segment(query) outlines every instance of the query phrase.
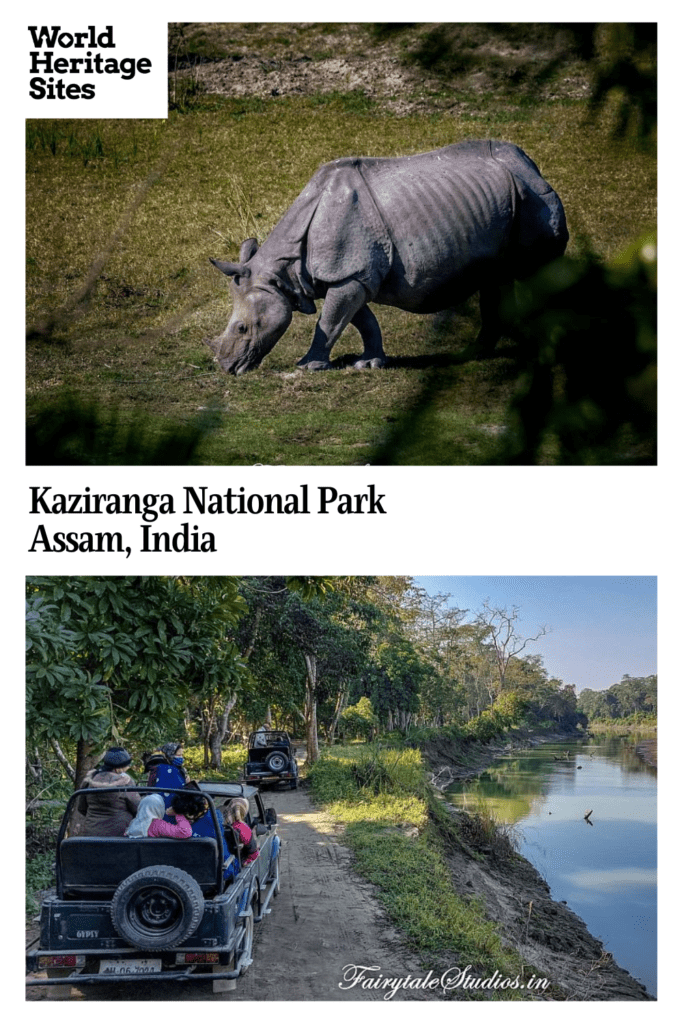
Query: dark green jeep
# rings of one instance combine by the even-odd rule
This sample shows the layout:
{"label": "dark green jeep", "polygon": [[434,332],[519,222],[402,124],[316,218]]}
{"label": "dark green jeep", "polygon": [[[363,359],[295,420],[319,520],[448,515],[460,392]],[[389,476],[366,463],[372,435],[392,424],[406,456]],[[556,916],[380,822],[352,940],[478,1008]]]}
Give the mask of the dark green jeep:
{"label": "dark green jeep", "polygon": [[[271,898],[278,893],[280,844],[275,810],[264,808],[258,789],[237,783],[200,783],[200,790],[206,795],[216,836],[186,839],[146,838],[89,838],[69,835],[72,811],[83,790],[73,793],[67,806],[57,841],[56,889],[45,897],[41,905],[40,938],[27,952],[28,985],[56,986],[49,994],[69,996],[70,988],[110,982],[160,981],[212,981],[214,992],[229,991],[251,963],[254,925],[270,912]],[[249,864],[240,866],[240,850],[231,827],[225,830],[229,853],[226,861],[220,807],[239,795],[249,799],[248,823],[257,839],[260,855]],[[137,793],[155,792],[147,787],[137,787]]]}

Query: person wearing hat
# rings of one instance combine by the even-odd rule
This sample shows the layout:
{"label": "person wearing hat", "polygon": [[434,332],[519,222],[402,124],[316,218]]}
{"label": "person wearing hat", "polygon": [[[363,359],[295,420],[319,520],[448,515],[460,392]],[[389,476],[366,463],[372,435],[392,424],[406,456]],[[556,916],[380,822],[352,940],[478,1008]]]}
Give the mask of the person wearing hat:
{"label": "person wearing hat", "polygon": [[77,810],[85,817],[78,832],[79,836],[98,836],[103,837],[122,836],[135,815],[141,798],[139,793],[131,792],[127,787],[135,787],[136,783],[126,771],[132,761],[131,755],[122,747],[113,747],[106,751],[100,766],[87,773],[81,788],[90,790],[79,798]]}
{"label": "person wearing hat", "polygon": [[[158,788],[181,789],[187,782],[187,774],[183,767],[183,743],[169,742],[157,748],[152,755],[145,757],[144,764],[145,769],[149,772],[147,784]],[[173,803],[173,794],[168,791],[163,794],[167,809]]]}

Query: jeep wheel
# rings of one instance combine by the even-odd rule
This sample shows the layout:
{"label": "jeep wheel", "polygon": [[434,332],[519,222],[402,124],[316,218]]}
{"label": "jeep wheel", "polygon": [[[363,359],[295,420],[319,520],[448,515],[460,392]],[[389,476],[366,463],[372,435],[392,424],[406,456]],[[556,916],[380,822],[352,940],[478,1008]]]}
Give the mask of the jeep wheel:
{"label": "jeep wheel", "polygon": [[278,750],[268,755],[265,762],[270,771],[274,773],[279,774],[287,768],[288,764],[288,759],[286,755]]}
{"label": "jeep wheel", "polygon": [[250,904],[247,915],[241,919],[244,929],[243,934],[235,951],[235,965],[239,967],[240,976],[244,974],[252,962],[252,953],[254,933],[254,924],[253,905]]}
{"label": "jeep wheel", "polygon": [[113,896],[111,908],[111,915],[114,927],[119,936],[138,948],[149,950],[169,949],[181,943],[195,932],[203,916],[204,904],[203,895],[197,882],[186,871],[165,865],[144,868],[131,875],[120,884]]}

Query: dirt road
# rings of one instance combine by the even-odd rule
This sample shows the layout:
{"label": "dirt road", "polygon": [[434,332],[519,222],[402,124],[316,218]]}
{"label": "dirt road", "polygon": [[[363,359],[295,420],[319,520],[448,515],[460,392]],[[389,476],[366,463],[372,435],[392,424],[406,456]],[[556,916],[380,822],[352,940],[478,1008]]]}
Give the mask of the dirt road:
{"label": "dirt road", "polygon": [[303,791],[268,794],[266,804],[272,803],[278,812],[279,830],[283,840],[281,867],[282,887],[269,919],[264,921],[255,944],[254,963],[230,998],[244,999],[299,1000],[381,999],[383,995],[367,991],[339,989],[347,964],[378,965],[385,976],[400,977],[425,974],[417,960],[406,949],[381,908],[370,885],[362,882],[351,870],[351,853],[338,839],[333,822],[325,813],[315,809]]}
{"label": "dirt road", "polygon": [[[281,843],[281,894],[271,903],[272,911],[256,929],[253,963],[232,993],[212,995],[209,984],[114,985],[81,992],[72,989],[72,998],[82,1000],[211,1000],[224,1001],[269,1000],[383,1000],[383,993],[358,988],[340,989],[346,965],[378,966],[382,975],[397,978],[427,974],[390,924],[369,885],[360,881],[351,869],[351,852],[340,842],[333,822],[325,813],[315,809],[304,791],[265,792],[264,803],[276,807]],[[401,991],[400,998],[438,998],[438,992]],[[46,988],[27,989],[30,1000],[47,998]]]}

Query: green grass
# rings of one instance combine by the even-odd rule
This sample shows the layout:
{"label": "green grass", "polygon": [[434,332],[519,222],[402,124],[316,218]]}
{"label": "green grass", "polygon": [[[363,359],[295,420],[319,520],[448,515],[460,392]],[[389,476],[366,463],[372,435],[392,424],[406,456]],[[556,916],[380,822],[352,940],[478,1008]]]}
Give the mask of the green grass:
{"label": "green grass", "polygon": [[[349,329],[333,352],[339,369],[323,374],[301,373],[294,365],[309,347],[315,318],[296,314],[291,328],[258,370],[237,380],[220,372],[203,340],[221,333],[229,318],[229,288],[208,261],[209,256],[234,259],[247,233],[263,240],[321,162],[345,155],[393,155],[427,150],[469,138],[493,136],[515,141],[530,153],[564,200],[571,234],[570,251],[578,255],[586,239],[601,259],[611,259],[655,220],[655,161],[628,144],[609,146],[609,118],[587,127],[585,102],[564,99],[539,105],[481,94],[465,119],[436,110],[427,116],[393,116],[358,91],[295,98],[233,99],[199,95],[184,113],[172,112],[167,120],[27,122],[27,406],[30,425],[68,399],[98,407],[105,419],[114,415],[123,435],[134,433],[142,421],[148,442],[138,461],[165,461],[158,448],[170,429],[191,429],[208,409],[216,422],[197,441],[191,460],[203,464],[355,465],[391,461],[407,464],[489,464],[504,460],[514,426],[508,408],[520,385],[514,347],[503,341],[494,358],[480,363],[456,361],[479,329],[477,302],[469,301],[447,318],[419,317],[388,308],[376,308],[393,366],[382,372],[356,372],[346,364],[360,349],[358,336]],[[123,442],[107,442],[83,461],[121,462]],[[559,461],[551,440],[541,453],[540,461]],[[630,459],[627,443],[615,461]]]}
{"label": "green grass", "polygon": [[185,760],[184,766],[189,778],[210,781],[238,781],[247,758],[247,749],[238,743],[222,748],[221,765],[220,769],[204,769],[204,753],[203,746],[184,746],[183,752]]}
{"label": "green grass", "polygon": [[[356,744],[326,751],[308,772],[313,794],[344,827],[344,841],[354,852],[356,870],[377,886],[377,895],[395,924],[418,951],[426,967],[438,970],[448,960],[451,967],[472,965],[472,973],[482,978],[491,976],[497,969],[505,977],[523,976],[524,968],[515,952],[505,947],[493,923],[486,918],[480,901],[462,898],[454,890],[446,857],[446,841],[459,841],[453,820],[438,822],[441,816],[428,795],[421,755],[417,750],[380,749],[372,745]],[[522,998],[518,992],[498,992],[493,998]],[[488,843],[492,822],[483,823]]]}

